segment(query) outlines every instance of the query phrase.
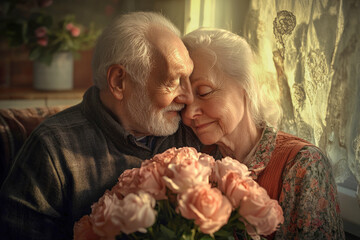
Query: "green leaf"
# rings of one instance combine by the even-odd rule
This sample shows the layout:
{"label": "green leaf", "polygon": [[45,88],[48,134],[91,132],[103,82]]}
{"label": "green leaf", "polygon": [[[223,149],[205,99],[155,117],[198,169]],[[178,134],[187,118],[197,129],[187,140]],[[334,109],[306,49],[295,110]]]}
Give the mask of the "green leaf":
{"label": "green leaf", "polygon": [[30,23],[36,27],[37,26],[44,26],[50,29],[53,24],[53,20],[52,16],[49,15],[42,12],[35,12],[30,15],[29,22]]}
{"label": "green leaf", "polygon": [[188,234],[185,233],[181,235],[180,239],[183,240],[194,240],[194,239],[191,234],[186,233]]}
{"label": "green leaf", "polygon": [[37,47],[32,49],[31,48],[29,56],[30,60],[35,60],[39,58],[41,54],[41,52],[40,47]]}
{"label": "green leaf", "polygon": [[169,239],[176,239],[176,233],[170,229],[165,226],[161,224],[160,227],[160,231]]}
{"label": "green leaf", "polygon": [[213,240],[215,239],[208,235],[206,235],[202,237],[198,240]]}
{"label": "green leaf", "polygon": [[215,235],[213,236],[220,237],[227,237],[233,233],[228,231],[221,229],[213,234]]}
{"label": "green leaf", "polygon": [[236,222],[235,223],[235,228],[239,230],[245,230],[245,225],[242,221],[238,221]]}

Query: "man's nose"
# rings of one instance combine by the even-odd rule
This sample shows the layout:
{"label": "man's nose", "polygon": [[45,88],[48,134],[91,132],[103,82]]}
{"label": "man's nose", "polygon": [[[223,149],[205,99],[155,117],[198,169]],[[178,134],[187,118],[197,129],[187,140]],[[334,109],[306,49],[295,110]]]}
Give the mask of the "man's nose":
{"label": "man's nose", "polygon": [[181,80],[180,87],[179,89],[178,87],[178,96],[177,96],[174,101],[177,103],[189,105],[187,104],[191,104],[194,100],[190,80],[188,78],[186,79]]}

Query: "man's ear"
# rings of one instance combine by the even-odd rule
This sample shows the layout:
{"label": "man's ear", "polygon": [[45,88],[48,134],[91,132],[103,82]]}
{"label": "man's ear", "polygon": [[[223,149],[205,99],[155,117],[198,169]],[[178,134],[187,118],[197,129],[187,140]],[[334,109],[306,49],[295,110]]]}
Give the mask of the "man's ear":
{"label": "man's ear", "polygon": [[123,65],[118,64],[114,64],[109,67],[107,71],[107,80],[110,91],[115,98],[119,100],[122,100],[124,95],[125,85],[125,81],[126,77],[128,77],[125,69]]}

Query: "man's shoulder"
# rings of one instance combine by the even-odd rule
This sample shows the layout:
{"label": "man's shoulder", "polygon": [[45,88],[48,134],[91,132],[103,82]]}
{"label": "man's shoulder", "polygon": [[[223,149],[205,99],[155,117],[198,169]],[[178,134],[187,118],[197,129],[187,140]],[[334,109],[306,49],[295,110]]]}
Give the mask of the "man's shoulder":
{"label": "man's shoulder", "polygon": [[85,115],[82,113],[80,105],[75,105],[57,113],[47,118],[34,130],[34,134],[44,136],[42,135],[56,134],[70,132],[76,129],[80,130],[81,129],[85,128],[89,129],[89,125],[91,124]]}

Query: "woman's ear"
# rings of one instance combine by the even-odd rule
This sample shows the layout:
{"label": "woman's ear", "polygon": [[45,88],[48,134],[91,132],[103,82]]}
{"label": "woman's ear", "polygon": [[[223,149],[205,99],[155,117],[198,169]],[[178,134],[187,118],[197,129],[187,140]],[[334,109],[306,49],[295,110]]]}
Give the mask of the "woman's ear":
{"label": "woman's ear", "polygon": [[109,89],[112,94],[116,99],[121,100],[123,99],[125,87],[125,80],[127,76],[126,70],[125,70],[124,66],[123,66],[119,64],[114,64],[109,67],[107,73],[107,80]]}

